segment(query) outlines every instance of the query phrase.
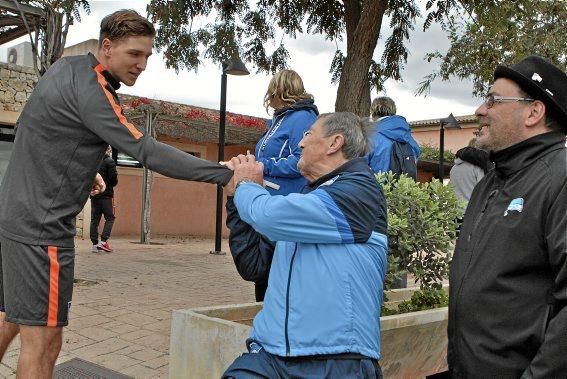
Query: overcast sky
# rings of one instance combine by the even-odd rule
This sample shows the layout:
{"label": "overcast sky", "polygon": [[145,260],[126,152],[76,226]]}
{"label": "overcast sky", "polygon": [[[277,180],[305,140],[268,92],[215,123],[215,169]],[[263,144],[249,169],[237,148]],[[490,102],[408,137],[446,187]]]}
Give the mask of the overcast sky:
{"label": "overcast sky", "polygon": [[[402,74],[404,82],[386,81],[386,94],[396,101],[399,114],[403,115],[410,121],[444,117],[451,113],[456,116],[473,114],[481,100],[472,97],[472,83],[453,80],[449,82],[435,82],[428,97],[413,95],[423,77],[434,70],[434,66],[424,61],[425,53],[436,50],[445,51],[448,46],[448,42],[442,31],[435,26],[423,33],[421,20],[411,35],[409,47],[410,53],[407,64]],[[204,61],[197,73],[182,71],[176,74],[174,70],[166,69],[160,54],[154,51],[147,68],[133,87],[122,86],[119,92],[216,109],[220,103],[220,67],[210,62]],[[303,34],[294,40],[289,37],[283,39],[290,54],[289,68],[293,69],[301,75],[307,91],[313,94],[320,113],[334,111],[337,86],[330,83],[329,66],[337,46],[333,42],[327,41],[323,37]],[[227,111],[263,117],[268,117],[262,104],[265,91],[271,76],[251,70],[251,75],[241,77],[229,75],[227,89]],[[83,15],[82,22],[76,22],[70,29],[67,41],[67,47],[92,38],[97,39],[101,19],[107,14],[122,8],[133,8],[145,16],[147,0],[136,1],[91,1],[91,15]],[[384,41],[388,37],[387,20],[382,25],[382,33],[374,59],[379,61]],[[0,57],[5,62],[7,47],[29,39],[21,38],[16,41],[2,46]],[[280,32],[277,38],[278,44],[282,36]],[[373,92],[372,98],[380,94]],[[267,46],[272,50],[276,46]]]}

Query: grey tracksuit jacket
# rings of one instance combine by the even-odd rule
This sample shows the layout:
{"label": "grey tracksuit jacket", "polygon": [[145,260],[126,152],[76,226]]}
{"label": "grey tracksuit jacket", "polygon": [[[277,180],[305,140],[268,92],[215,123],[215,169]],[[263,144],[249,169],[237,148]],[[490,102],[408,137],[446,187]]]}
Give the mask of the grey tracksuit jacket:
{"label": "grey tracksuit jacket", "polygon": [[22,112],[16,126],[16,137],[10,162],[0,189],[0,234],[6,238],[32,245],[45,245],[65,247],[74,247],[75,218],[86,202],[99,165],[109,144],[133,157],[146,167],[169,177],[224,185],[231,179],[232,172],[219,164],[197,158],[158,141],[139,130],[124,117],[115,91],[120,85],[93,55],[60,58],[39,81]]}

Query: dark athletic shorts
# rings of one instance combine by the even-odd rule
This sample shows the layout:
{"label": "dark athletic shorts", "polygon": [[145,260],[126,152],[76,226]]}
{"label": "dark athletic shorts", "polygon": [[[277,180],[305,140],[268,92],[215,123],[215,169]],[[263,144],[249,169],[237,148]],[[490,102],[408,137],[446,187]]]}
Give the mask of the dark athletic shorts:
{"label": "dark athletic shorts", "polygon": [[67,326],[72,296],[74,272],[74,248],[65,248],[50,246],[39,246],[23,244],[0,236],[0,310],[6,312],[6,321],[17,324],[35,326]]}

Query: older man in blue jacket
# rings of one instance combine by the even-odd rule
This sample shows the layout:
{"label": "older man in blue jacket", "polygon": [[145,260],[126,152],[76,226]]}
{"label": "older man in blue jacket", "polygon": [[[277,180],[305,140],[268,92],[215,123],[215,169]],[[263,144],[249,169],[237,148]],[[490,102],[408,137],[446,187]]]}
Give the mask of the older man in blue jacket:
{"label": "older man in blue jacket", "polygon": [[322,114],[301,141],[302,154],[297,166],[309,182],[305,194],[271,195],[262,187],[263,167],[254,157],[241,155],[232,159],[229,164],[234,170],[234,197],[228,201],[228,225],[240,233],[231,235],[230,247],[256,256],[256,260],[247,257],[248,267],[239,266],[239,271],[252,275],[265,275],[266,257],[274,252],[263,310],[256,316],[247,346],[249,352],[238,358],[224,374],[224,378],[289,377],[308,377],[344,378],[353,377],[378,378],[382,376],[378,361],[380,357],[380,334],[379,321],[387,259],[386,204],[381,190],[364,158],[370,148],[371,123],[350,113]]}

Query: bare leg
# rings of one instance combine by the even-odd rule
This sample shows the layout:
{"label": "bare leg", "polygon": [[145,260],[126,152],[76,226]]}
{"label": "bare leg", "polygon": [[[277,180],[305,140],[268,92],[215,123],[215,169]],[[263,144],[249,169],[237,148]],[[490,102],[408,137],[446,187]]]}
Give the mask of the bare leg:
{"label": "bare leg", "polygon": [[7,349],[14,338],[18,334],[19,330],[19,325],[15,324],[5,321],[5,313],[0,311],[0,361],[1,361]]}
{"label": "bare leg", "polygon": [[28,326],[20,325],[21,350],[17,368],[17,379],[24,379],[31,378],[38,379],[52,379],[54,366],[62,346],[62,327]]}

